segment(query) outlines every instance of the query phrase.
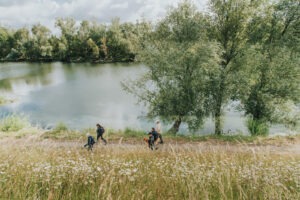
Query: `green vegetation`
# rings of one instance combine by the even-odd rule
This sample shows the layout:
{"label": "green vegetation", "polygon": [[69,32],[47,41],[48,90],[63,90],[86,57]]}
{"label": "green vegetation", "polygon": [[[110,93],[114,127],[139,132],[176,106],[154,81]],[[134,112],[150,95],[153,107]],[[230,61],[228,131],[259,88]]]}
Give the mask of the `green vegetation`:
{"label": "green vegetation", "polygon": [[254,136],[255,135],[267,135],[269,130],[269,128],[267,124],[258,120],[253,120],[255,119],[248,118],[246,124],[247,122],[247,127],[250,132],[250,134]]}
{"label": "green vegetation", "polygon": [[299,154],[290,153],[287,155],[277,150],[257,146],[253,147],[244,144],[236,146],[203,144],[204,145],[180,144],[170,144],[154,152],[149,150],[145,144],[128,145],[130,144],[98,145],[90,152],[83,148],[83,143],[76,143],[44,141],[14,140],[12,144],[10,140],[0,140],[0,199],[47,199],[51,200],[62,199],[177,199],[296,199],[300,199],[299,184]]}
{"label": "green vegetation", "polygon": [[147,106],[149,118],[160,118],[174,124],[169,133],[177,134],[181,123],[187,123],[191,132],[200,128],[208,117],[213,117],[215,125],[215,134],[222,135],[222,119],[225,107],[232,102],[239,102],[237,108],[243,112],[248,119],[247,126],[252,135],[268,134],[269,126],[273,123],[281,123],[290,127],[296,127],[299,123],[300,114],[299,109],[300,95],[300,36],[299,32],[300,4],[298,0],[209,0],[209,14],[198,10],[189,0],[184,0],[175,7],[171,8],[165,17],[156,23],[144,22],[134,23],[120,23],[120,19],[113,19],[110,25],[100,24],[95,22],[83,21],[77,27],[75,20],[69,18],[65,19],[57,19],[55,24],[61,31],[59,37],[51,34],[49,29],[40,24],[33,25],[30,31],[26,27],[14,31],[0,26],[0,56],[2,60],[20,61],[24,60],[35,61],[51,61],[58,60],[68,62],[77,62],[88,61],[95,62],[142,61],[149,67],[149,71],[137,80],[123,84],[125,90],[137,96],[138,100]]}
{"label": "green vegetation", "polygon": [[0,132],[0,199],[109,199],[130,199],[134,198],[143,199],[164,199],[167,195],[169,199],[183,199],[187,198],[196,199],[261,199],[265,198],[276,199],[296,199],[300,197],[298,180],[299,164],[299,153],[285,149],[292,144],[298,145],[300,141],[300,135],[271,137],[232,135],[210,135],[204,136],[190,135],[186,136],[170,134],[164,135],[165,144],[160,146],[155,152],[149,150],[143,139],[146,135],[143,131],[132,130],[128,128],[123,131],[118,131],[107,129],[104,137],[108,139],[108,145],[96,144],[92,152],[86,150],[83,146],[86,141],[86,132],[96,134],[94,129],[86,129],[82,133],[70,130],[65,124],[59,122],[53,130],[45,132],[41,130],[22,129],[22,135],[11,132],[4,137],[6,132]]}
{"label": "green vegetation", "polygon": [[148,116],[153,118],[159,116],[163,119],[170,121],[174,120],[174,126],[168,131],[176,134],[182,121],[187,122],[191,130],[196,129],[203,124],[204,118],[208,116],[210,107],[205,105],[209,105],[211,99],[208,93],[209,88],[206,83],[210,73],[217,72],[218,62],[218,53],[219,49],[217,43],[209,42],[206,35],[205,22],[205,17],[200,14],[193,5],[185,2],[178,5],[178,8],[173,8],[164,19],[157,24],[153,32],[150,32],[141,43],[139,58],[149,66],[149,72],[140,79],[128,86],[126,84],[124,88],[149,104]]}
{"label": "green vegetation", "polygon": [[48,28],[40,24],[33,25],[30,31],[28,28],[22,28],[15,30],[9,29],[4,27],[0,27],[0,60],[5,61],[53,61],[76,62],[84,62],[88,61],[95,62],[113,62],[134,61],[136,52],[134,50],[134,46],[136,45],[138,32],[143,23],[120,23],[119,19],[113,19],[111,25],[99,24],[95,22],[83,21],[77,27],[74,19],[67,18],[65,19],[57,19],[55,25],[60,29],[61,33],[59,37],[52,34]]}
{"label": "green vegetation", "polygon": [[242,0],[231,0],[227,1],[219,0],[210,0],[210,7],[212,14],[209,20],[210,24],[208,33],[211,41],[217,41],[221,47],[221,51],[218,72],[213,74],[209,81],[211,89],[211,95],[213,96],[212,105],[212,115],[215,121],[215,134],[222,134],[222,122],[223,108],[229,101],[231,99],[235,97],[237,90],[235,83],[237,73],[244,65],[234,65],[235,59],[238,55],[242,54],[248,39],[247,28],[248,30],[248,24],[251,20],[251,17],[257,6],[258,1]]}
{"label": "green vegetation", "polygon": [[[246,77],[239,81],[243,90],[240,90],[239,98],[243,109],[248,116],[252,119],[254,124],[260,128],[250,130],[262,131],[258,129],[264,128],[267,134],[268,124],[273,123],[283,123],[295,126],[299,121],[296,116],[292,116],[286,117],[286,113],[293,113],[292,109],[298,110],[295,104],[297,104],[300,98],[299,75],[300,71],[299,64],[299,37],[294,35],[299,28],[300,6],[299,1],[291,1],[283,0],[275,4],[267,3],[260,6],[255,10],[255,14],[249,26],[248,40],[244,55],[240,55],[236,60],[239,65],[246,65],[240,72],[238,77]],[[261,132],[256,132],[255,135]]]}
{"label": "green vegetation", "polygon": [[7,99],[3,97],[0,96],[0,105],[7,103]]}
{"label": "green vegetation", "polygon": [[68,129],[68,128],[63,122],[59,122],[54,128],[53,130],[49,131],[47,131],[41,135],[42,138],[47,139],[58,139],[67,140],[78,139],[82,139],[86,137],[84,134],[77,131],[73,131]]}
{"label": "green vegetation", "polygon": [[[6,98],[7,97],[0,96],[0,106],[6,104],[13,103],[14,101],[14,100]],[[4,85],[1,84],[1,80],[0,83],[0,89],[1,87],[2,86]]]}
{"label": "green vegetation", "polygon": [[[0,119],[0,199],[134,199],[300,199],[300,184],[299,180],[300,162],[299,149],[300,135],[267,137],[270,123],[281,123],[293,127],[299,123],[300,81],[299,77],[300,71],[300,2],[296,0],[210,0],[209,14],[199,11],[189,1],[185,0],[175,8],[170,9],[166,17],[154,25],[148,22],[136,23],[122,23],[115,18],[109,26],[83,20],[78,27],[73,19],[57,19],[56,26],[62,31],[59,36],[52,35],[49,29],[40,24],[34,25],[31,29],[23,28],[14,31],[0,26],[0,60],[5,61],[21,61],[110,62],[142,60],[149,68],[149,72],[139,79],[123,86],[127,91],[135,95],[149,107],[148,118],[159,117],[174,124],[170,131],[163,135],[165,143],[153,152],[149,149],[142,139],[148,135],[143,131],[129,129],[121,130],[106,130],[104,136],[108,141],[108,146],[97,143],[92,151],[88,151],[83,147],[87,138],[87,132],[96,136],[95,129],[87,129],[81,132],[72,130],[63,123],[59,123],[51,131],[39,130],[31,126],[27,118],[23,116],[11,115]],[[238,108],[248,117],[247,126],[252,135],[232,134],[222,134],[222,119],[224,107],[233,101],[239,102]],[[206,118],[211,116],[215,120],[215,134],[202,136],[193,134],[187,135],[176,134],[182,122],[187,123],[191,132],[201,126]],[[0,98],[0,104],[8,102],[4,98]]]}
{"label": "green vegetation", "polygon": [[27,118],[24,116],[11,115],[4,118],[0,119],[0,131],[7,132],[13,132],[21,130],[21,129],[31,127],[31,126]]}
{"label": "green vegetation", "polygon": [[[251,133],[255,135],[262,134],[268,134],[268,126],[272,123],[280,123],[295,126],[299,123],[299,111],[298,107],[300,100],[300,58],[299,44],[300,38],[299,31],[300,3],[295,0],[290,1],[286,0],[275,1],[253,0],[210,0],[210,15],[197,11],[190,1],[184,1],[170,10],[166,17],[156,24],[141,40],[138,52],[139,58],[149,66],[149,72],[139,79],[125,85],[125,89],[136,96],[142,102],[148,105],[149,110],[148,116],[153,118],[158,116],[163,119],[175,122],[170,132],[177,133],[182,122],[187,123],[191,131],[200,127],[207,116],[213,116],[215,124],[215,134],[220,135],[222,131],[222,120],[224,107],[233,101],[239,102],[237,109],[242,110],[249,119],[248,126]],[[296,106],[297,114],[291,116],[284,114]]]}
{"label": "green vegetation", "polygon": [[[87,136],[89,132],[92,136],[96,137],[95,129],[86,129],[82,131],[72,130],[67,127],[64,123],[60,122],[52,130],[48,131],[42,130],[31,126],[26,117],[12,115],[14,116],[9,116],[1,120],[0,125],[0,138],[9,138],[13,137],[18,138],[35,136],[33,138],[48,139],[55,141],[81,141],[82,143],[86,142]],[[175,143],[198,142],[226,143],[228,142],[233,144],[240,143],[267,144],[272,143],[272,141],[279,143],[287,143],[300,140],[300,135],[268,137],[264,129],[269,127],[261,126],[256,126],[250,123],[252,129],[260,129],[256,131],[252,133],[262,133],[258,134],[244,135],[240,133],[235,133],[228,135],[224,134],[220,135],[213,135],[181,134],[173,135],[175,134],[163,134],[163,139],[171,144]],[[145,131],[137,130],[127,128],[124,130],[119,130],[107,129],[104,136],[108,141],[110,143],[122,143],[139,144],[143,142],[143,138],[147,138],[148,136]]]}
{"label": "green vegetation", "polygon": [[61,132],[68,131],[68,127],[62,122],[60,122],[54,127],[53,132]]}

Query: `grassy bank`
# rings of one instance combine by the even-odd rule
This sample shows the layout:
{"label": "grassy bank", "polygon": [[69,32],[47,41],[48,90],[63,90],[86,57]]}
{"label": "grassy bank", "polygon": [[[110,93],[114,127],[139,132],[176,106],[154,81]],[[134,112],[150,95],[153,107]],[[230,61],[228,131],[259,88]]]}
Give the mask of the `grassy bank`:
{"label": "grassy bank", "polygon": [[0,97],[0,105],[9,104],[14,102],[16,100],[9,99],[5,97],[1,96]]}
{"label": "grassy bank", "polygon": [[[300,142],[300,134],[295,135],[283,136],[262,136],[240,135],[197,135],[193,134],[185,135],[180,135],[162,134],[165,141],[173,144],[176,143],[180,144],[188,142],[191,143],[204,142],[208,143],[221,144],[229,143],[234,144],[263,144],[278,144],[276,145],[293,143]],[[62,125],[59,125],[50,131],[47,131],[40,135],[40,139],[49,139],[57,141],[69,141],[69,140],[86,142],[85,141],[87,137],[86,134],[89,133],[95,137],[96,137],[95,129],[88,129],[81,131],[73,131]],[[135,130],[127,128],[124,130],[119,130],[107,129],[104,135],[105,139],[112,143],[129,143],[133,144],[142,142],[143,138],[148,137],[145,131]]]}
{"label": "grassy bank", "polygon": [[143,144],[129,145],[131,144],[97,145],[91,153],[83,148],[81,143],[76,142],[42,141],[20,139],[15,141],[12,146],[9,138],[0,140],[0,199],[47,199],[51,200],[58,199],[300,199],[300,184],[299,180],[300,162],[299,154],[285,155],[266,148],[251,148],[245,144],[234,149],[219,147],[212,145],[203,146],[187,144],[167,144],[156,151],[151,151]]}
{"label": "grassy bank", "polygon": [[63,199],[188,199],[300,199],[300,182],[299,178],[300,164],[300,156],[299,149],[294,149],[300,142],[300,135],[289,136],[265,137],[213,135],[201,136],[164,135],[165,145],[159,145],[158,151],[150,151],[142,139],[146,136],[145,132],[127,129],[118,131],[107,129],[104,136],[108,141],[108,145],[97,144],[92,152],[82,148],[86,141],[86,132],[95,134],[95,129],[88,129],[81,131],[72,131],[62,123],[48,131],[31,127],[26,118],[11,117],[0,122],[0,199],[43,199],[54,200]]}
{"label": "grassy bank", "polygon": [[[11,137],[19,138],[24,137],[29,137],[33,136],[37,137],[41,139],[48,139],[58,141],[67,141],[71,140],[76,141],[85,141],[87,137],[87,133],[96,136],[95,130],[94,128],[90,128],[78,131],[79,130],[73,130],[68,127],[62,122],[58,123],[56,126],[49,130],[40,129],[31,125],[27,117],[20,115],[10,115],[0,119],[0,138]],[[234,134],[226,135],[228,134],[218,135],[211,134],[209,135],[199,135],[195,134],[175,135],[163,133],[163,138],[173,143],[190,142],[201,142],[224,143],[254,143],[252,144],[292,143],[296,141],[300,141],[300,134],[287,136],[256,136],[248,135]],[[142,141],[144,137],[148,137],[146,131],[136,130],[128,128],[121,130],[116,130],[107,128],[104,137],[109,141],[116,143],[129,142],[133,143]]]}
{"label": "grassy bank", "polygon": [[[51,130],[45,130],[32,127],[26,117],[22,116],[11,115],[0,120],[0,138],[10,137],[13,138],[21,138],[32,137],[38,138],[41,140],[48,139],[46,140],[63,141],[76,141],[85,142],[87,138],[87,133],[89,133],[95,137],[96,137],[95,129],[87,129],[80,131],[70,129],[63,123],[59,123]],[[203,142],[216,144],[219,143],[223,144],[227,143],[236,144],[284,144],[300,142],[300,134],[287,136],[262,136],[240,135],[197,135],[193,134],[183,135],[177,135],[163,134],[163,137],[166,142],[179,144],[188,142],[191,143]],[[145,131],[135,130],[127,128],[124,130],[120,130],[106,129],[104,136],[110,143],[139,143],[146,137],[148,137]]]}
{"label": "grassy bank", "polygon": [[5,98],[1,96],[0,97],[0,105],[1,105],[5,104],[9,102],[10,101]]}

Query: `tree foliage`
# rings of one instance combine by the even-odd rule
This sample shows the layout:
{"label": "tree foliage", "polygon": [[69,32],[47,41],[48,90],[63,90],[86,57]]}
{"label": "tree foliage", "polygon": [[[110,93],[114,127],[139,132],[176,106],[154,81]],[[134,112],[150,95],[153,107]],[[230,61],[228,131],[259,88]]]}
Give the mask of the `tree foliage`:
{"label": "tree foliage", "polygon": [[248,24],[251,18],[253,12],[256,5],[256,1],[246,0],[210,0],[210,7],[211,13],[210,18],[209,35],[211,41],[217,41],[220,45],[222,50],[221,59],[219,66],[219,73],[213,76],[213,80],[211,85],[211,89],[213,97],[213,103],[214,105],[212,114],[215,121],[215,134],[222,134],[222,122],[223,108],[229,101],[235,97],[236,93],[235,81],[237,72],[241,69],[242,65],[233,65],[234,60],[242,53],[246,46],[248,37],[247,32]]}
{"label": "tree foliage", "polygon": [[205,32],[205,19],[189,2],[185,1],[169,11],[167,16],[163,20],[159,22],[147,36],[143,38],[138,56],[149,68],[149,72],[139,80],[126,87],[128,91],[132,92],[136,95],[149,106],[148,116],[151,117],[159,116],[168,121],[174,120],[174,125],[170,131],[174,133],[178,131],[181,122],[187,122],[191,129],[199,128],[203,121],[209,114],[211,97],[209,94],[208,82],[210,81],[210,75],[216,71],[218,60],[218,46],[214,43],[208,42]]}
{"label": "tree foliage", "polygon": [[249,33],[249,38],[248,47],[244,54],[239,59],[238,64],[246,66],[246,71],[242,72],[245,78],[244,86],[239,99],[246,114],[254,120],[256,124],[283,123],[289,125],[295,125],[299,118],[297,117],[300,113],[289,116],[284,113],[292,113],[289,108],[296,108],[295,104],[299,103],[300,97],[300,86],[299,47],[300,35],[295,33],[299,30],[300,8],[300,3],[297,1],[289,1],[283,0],[273,4],[264,4],[263,10],[257,11],[255,16],[252,20],[251,27]]}
{"label": "tree foliage", "polygon": [[215,125],[215,134],[222,134],[222,125],[223,107],[234,101],[239,103],[238,109],[242,110],[248,118],[247,125],[252,134],[267,134],[270,123],[282,123],[293,127],[299,122],[300,116],[299,108],[300,96],[300,0],[209,0],[209,12],[200,12],[189,0],[184,0],[176,7],[170,8],[166,16],[156,23],[143,21],[135,23],[121,23],[120,18],[114,18],[109,25],[86,21],[79,23],[70,18],[58,19],[55,24],[60,31],[60,35],[53,35],[48,28],[40,24],[33,25],[31,29],[23,28],[12,30],[0,26],[0,60],[5,61],[51,61],[56,60],[70,62],[82,62],[86,61],[99,62],[142,61],[148,66],[149,72],[137,80],[123,85],[125,89],[137,96],[139,100],[147,105],[149,118],[159,117],[167,121],[174,121],[171,132],[177,132],[182,122],[186,122],[190,129],[198,129],[208,116],[214,117]]}
{"label": "tree foliage", "polygon": [[56,27],[61,31],[59,36],[53,35],[48,28],[40,24],[33,25],[31,29],[23,28],[16,30],[9,30],[3,27],[0,27],[0,60],[9,61],[19,61],[23,60],[32,61],[51,61],[55,60],[69,62],[83,62],[85,61],[102,62],[134,61],[136,52],[134,48],[137,44],[137,33],[138,24],[128,23],[120,23],[120,19],[113,19],[110,25],[99,24],[95,22],[82,21],[79,26],[73,18],[58,18],[55,23]]}

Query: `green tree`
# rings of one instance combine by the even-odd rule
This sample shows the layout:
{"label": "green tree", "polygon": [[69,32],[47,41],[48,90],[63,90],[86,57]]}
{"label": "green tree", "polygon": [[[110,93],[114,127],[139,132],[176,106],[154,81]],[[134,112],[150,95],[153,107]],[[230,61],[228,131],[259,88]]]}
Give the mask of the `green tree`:
{"label": "green tree", "polygon": [[58,46],[60,53],[60,55],[64,55],[63,61],[69,61],[67,62],[73,61],[71,60],[75,58],[75,56],[78,52],[76,48],[78,47],[76,40],[76,35],[77,29],[75,25],[75,20],[70,18],[63,19],[59,18],[56,22],[56,26],[60,28],[61,32],[61,36],[60,41]]}
{"label": "green tree", "polygon": [[[249,47],[244,55],[240,56],[239,60],[236,64],[246,66],[245,70],[240,72],[248,75],[248,78],[242,82],[245,86],[240,92],[240,100],[245,113],[250,119],[249,129],[252,134],[267,134],[269,129],[264,129],[265,133],[256,127],[266,127],[271,123],[283,123],[289,125],[295,125],[299,120],[300,113],[291,112],[297,110],[296,104],[300,101],[300,56],[299,52],[300,40],[300,35],[295,33],[299,31],[300,7],[300,1],[289,1],[283,0],[276,3],[268,3],[263,4],[263,9],[257,9],[255,17],[253,18],[249,34]],[[289,113],[296,113],[291,115]]]}
{"label": "green tree", "polygon": [[[85,60],[92,58],[99,57],[97,56],[99,55],[95,56],[95,51],[94,53],[93,48],[95,49],[93,40],[89,38],[90,36],[90,29],[91,31],[90,22],[85,20],[83,21],[82,21],[77,32],[76,36],[76,40],[74,40],[78,43],[74,46],[76,46],[76,52],[78,52],[78,55],[75,56]],[[92,55],[89,54],[93,53],[92,54]]]}
{"label": "green tree", "polygon": [[22,29],[18,29],[13,35],[13,41],[12,48],[10,52],[7,57],[8,60],[26,60],[26,55],[27,51],[26,47],[30,41],[30,34],[29,30],[25,28],[20,28]]}
{"label": "green tree", "polygon": [[125,61],[132,60],[133,55],[130,50],[130,42],[131,41],[126,38],[126,30],[122,26],[119,18],[116,18],[112,20],[111,25],[110,25],[106,34],[106,46],[108,50],[108,57],[113,61]]}
{"label": "green tree", "polygon": [[212,41],[217,41],[220,45],[222,50],[221,59],[218,72],[212,76],[211,88],[213,99],[212,98],[213,108],[212,114],[215,121],[215,134],[222,134],[222,124],[223,106],[236,96],[237,89],[235,84],[236,74],[242,66],[233,65],[234,59],[243,52],[248,39],[247,28],[254,9],[257,5],[257,1],[249,0],[210,0],[210,7],[211,13],[210,17],[209,36]]}
{"label": "green tree", "polygon": [[3,27],[0,27],[0,59],[3,58],[5,58],[9,53],[11,49],[11,45],[10,41],[11,35],[9,30]]}
{"label": "green tree", "polygon": [[[53,48],[51,44],[49,42],[49,38],[51,33],[49,29],[46,27],[40,24],[36,24],[38,25],[34,25],[31,30],[33,35],[32,42],[32,53],[28,56],[36,60],[37,59],[51,59],[52,57],[52,52]],[[27,50],[28,52],[31,50]]]}
{"label": "green tree", "polygon": [[90,33],[89,37],[94,41],[97,46],[99,50],[99,59],[102,60],[102,61],[107,59],[108,57],[108,49],[106,43],[106,32],[107,26],[102,24],[97,24],[96,22],[92,22],[91,28],[90,29]]}
{"label": "green tree", "polygon": [[177,8],[171,9],[165,18],[157,24],[153,31],[148,34],[142,33],[141,36],[142,41],[140,46],[139,59],[145,63],[149,68],[149,72],[140,79],[124,87],[138,97],[140,101],[144,102],[149,107],[148,117],[152,118],[158,116],[168,121],[174,121],[174,124],[170,130],[173,134],[177,132],[182,122],[187,122],[190,129],[198,129],[209,112],[211,99],[209,93],[208,83],[210,80],[210,74],[216,72],[218,68],[218,46],[214,43],[208,41],[205,32],[205,25],[203,16],[198,13],[193,5],[185,1],[179,4]]}
{"label": "green tree", "polygon": [[88,51],[89,50],[88,52],[91,54],[90,58],[94,60],[97,60],[99,56],[99,49],[95,42],[90,38],[87,40]]}

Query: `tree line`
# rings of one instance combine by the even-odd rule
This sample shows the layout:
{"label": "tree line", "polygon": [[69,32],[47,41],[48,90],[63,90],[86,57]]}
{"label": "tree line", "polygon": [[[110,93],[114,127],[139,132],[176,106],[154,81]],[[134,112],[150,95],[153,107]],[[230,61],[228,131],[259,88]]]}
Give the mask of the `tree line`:
{"label": "tree line", "polygon": [[0,27],[0,60],[5,61],[52,61],[75,62],[84,62],[88,61],[93,62],[123,62],[134,61],[135,57],[134,45],[136,45],[139,28],[144,23],[121,23],[118,18],[113,19],[109,25],[101,24],[84,20],[78,25],[76,25],[76,21],[72,18],[56,19],[55,25],[60,31],[59,35],[52,34],[50,30],[47,27],[40,24],[33,25],[30,29],[25,27],[16,30],[3,27]]}
{"label": "tree line", "polygon": [[208,117],[213,117],[215,125],[215,134],[221,134],[224,109],[230,102],[239,102],[236,108],[243,112],[247,118],[247,127],[252,135],[267,134],[269,127],[272,123],[282,123],[291,127],[296,125],[300,119],[299,111],[300,89],[300,2],[296,0],[209,0],[209,12],[200,11],[189,1],[185,0],[169,10],[166,17],[150,27],[149,31],[140,38],[139,47],[137,57],[149,67],[149,71],[144,76],[123,85],[127,91],[137,96],[139,100],[149,107],[148,117],[159,117],[165,120],[175,122],[169,132],[177,133],[182,122],[187,123],[190,130],[198,129]]}

